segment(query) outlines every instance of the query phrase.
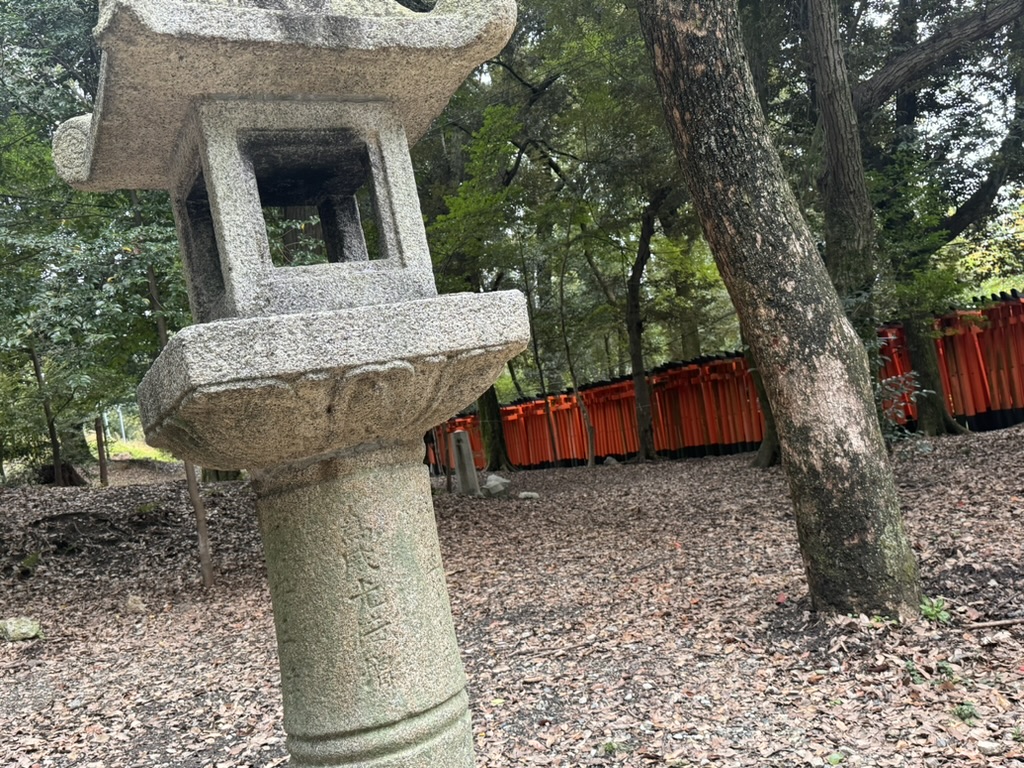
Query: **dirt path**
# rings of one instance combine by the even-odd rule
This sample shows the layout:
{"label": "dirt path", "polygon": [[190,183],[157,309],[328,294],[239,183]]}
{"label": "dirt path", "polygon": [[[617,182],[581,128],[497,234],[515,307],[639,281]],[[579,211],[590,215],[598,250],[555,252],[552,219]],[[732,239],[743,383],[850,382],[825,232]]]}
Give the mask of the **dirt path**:
{"label": "dirt path", "polygon": [[[904,446],[896,458],[908,526],[922,565],[927,595],[944,598],[952,622],[897,625],[875,616],[817,620],[807,612],[793,525],[781,472],[750,470],[748,456],[515,474],[512,491],[536,490],[540,500],[435,498],[458,635],[469,675],[479,766],[801,766],[1024,766],[1024,624],[974,628],[980,622],[1023,618],[1024,428]],[[0,490],[0,617],[29,614],[43,622],[46,640],[0,646],[0,766],[268,767],[285,764],[272,619],[249,491],[245,485],[205,486],[219,585],[208,595],[199,586],[186,490],[180,482],[115,488]]]}

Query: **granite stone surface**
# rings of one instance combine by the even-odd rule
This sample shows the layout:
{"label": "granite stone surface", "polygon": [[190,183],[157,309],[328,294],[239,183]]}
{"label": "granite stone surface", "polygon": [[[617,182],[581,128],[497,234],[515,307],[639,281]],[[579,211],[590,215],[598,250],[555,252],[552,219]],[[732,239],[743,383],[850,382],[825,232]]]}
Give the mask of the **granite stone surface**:
{"label": "granite stone surface", "polygon": [[[231,99],[214,99],[194,105],[173,162],[176,184],[171,192],[193,312],[199,322],[235,317],[249,317],[337,309],[431,297],[437,294],[405,132],[392,106],[381,102],[348,103],[239,101]],[[357,224],[359,256],[348,259],[344,243],[338,246],[337,262],[276,268],[272,262],[263,204],[318,206],[322,214],[347,204],[362,187],[372,198],[379,250],[368,255]],[[346,239],[343,231],[325,231],[327,244]]]}
{"label": "granite stone surface", "polygon": [[253,472],[275,618],[289,752],[294,765],[355,765],[379,768],[406,766],[453,768],[472,765],[472,741],[463,671],[455,636],[431,502],[428,473],[422,462],[423,447],[418,435],[414,440],[379,449],[362,448],[300,470],[274,470]]}
{"label": "granite stone surface", "polygon": [[174,336],[144,379],[138,392],[142,421],[149,442],[209,468],[262,468],[328,454],[356,445],[417,437],[473,401],[496,379],[506,361],[525,348],[530,334],[524,297],[516,291],[481,294],[454,294],[423,300],[329,312],[231,320],[190,326]]}
{"label": "granite stone surface", "polygon": [[459,85],[479,63],[499,52],[515,27],[515,0],[440,0],[430,12],[415,12],[392,0],[101,0],[96,36],[103,51],[98,98],[94,115],[75,118],[63,124],[54,138],[54,160],[61,177],[78,188],[94,191],[147,188],[170,189],[174,184],[171,159],[193,103],[215,97],[261,100],[384,101],[393,105],[411,141],[419,139]]}

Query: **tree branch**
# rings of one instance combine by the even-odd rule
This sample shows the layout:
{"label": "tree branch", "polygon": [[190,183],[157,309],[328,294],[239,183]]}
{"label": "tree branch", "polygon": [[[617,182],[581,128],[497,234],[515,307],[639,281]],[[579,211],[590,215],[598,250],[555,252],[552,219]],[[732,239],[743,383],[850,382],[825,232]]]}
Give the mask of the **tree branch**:
{"label": "tree branch", "polygon": [[531,92],[531,95],[526,106],[531,106],[561,77],[561,73],[552,74],[547,77],[539,84],[534,84],[528,81],[517,73],[508,63],[496,58],[487,62],[499,66],[506,70],[512,77]]}
{"label": "tree branch", "polygon": [[992,213],[994,204],[1001,188],[1012,178],[1019,175],[1024,169],[1024,67],[1019,56],[1024,48],[1024,25],[1018,22],[1013,33],[1012,46],[1017,55],[1012,57],[1016,62],[1013,80],[1015,99],[1014,115],[1008,126],[1007,133],[998,150],[994,153],[990,171],[976,191],[949,216],[945,217],[941,226],[947,233],[947,242],[962,234],[966,229]]}
{"label": "tree branch", "polygon": [[608,303],[614,307],[617,303],[617,299],[611,291],[608,285],[596,264],[589,248],[584,248],[584,254],[585,258],[598,284]]}
{"label": "tree branch", "polygon": [[1019,18],[1024,12],[1024,0],[1005,0],[960,18],[894,58],[870,77],[853,88],[853,102],[859,114],[878,107],[898,89],[903,88],[924,76],[937,64],[964,45],[983,38]]}

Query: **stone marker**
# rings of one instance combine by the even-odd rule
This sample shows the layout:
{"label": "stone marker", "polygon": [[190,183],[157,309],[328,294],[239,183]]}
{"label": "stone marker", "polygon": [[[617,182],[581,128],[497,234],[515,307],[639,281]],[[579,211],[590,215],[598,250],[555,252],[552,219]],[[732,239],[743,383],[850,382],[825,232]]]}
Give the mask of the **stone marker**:
{"label": "stone marker", "polygon": [[[468,404],[496,378],[506,361],[525,347],[529,332],[524,299],[516,292],[437,296],[408,151],[473,67],[500,50],[515,25],[515,0],[439,0],[433,11],[417,13],[392,0],[103,0],[96,35],[103,50],[100,93],[94,114],[64,122],[54,138],[54,161],[61,176],[80,189],[160,188],[171,194],[195,324],[174,336],[139,387],[140,407],[148,441],[208,468],[248,469],[253,479],[274,607],[291,765],[381,768],[469,768],[474,762],[464,677],[455,639],[422,452],[422,433]],[[324,234],[327,263],[287,268],[273,266],[263,208],[316,207]]]}
{"label": "stone marker", "polygon": [[460,493],[468,496],[479,497],[483,495],[480,487],[469,435],[465,430],[456,430],[449,434],[449,454],[454,457],[455,472]]}

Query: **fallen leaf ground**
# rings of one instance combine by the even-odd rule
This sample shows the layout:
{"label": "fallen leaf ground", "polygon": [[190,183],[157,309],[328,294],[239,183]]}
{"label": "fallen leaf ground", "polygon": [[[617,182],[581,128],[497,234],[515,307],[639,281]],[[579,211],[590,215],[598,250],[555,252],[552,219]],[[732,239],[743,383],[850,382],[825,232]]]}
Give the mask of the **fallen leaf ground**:
{"label": "fallen leaf ground", "polygon": [[[512,492],[536,491],[540,499],[476,500],[437,494],[436,507],[455,620],[469,678],[478,766],[889,766],[1024,766],[1024,624],[974,625],[1024,618],[1024,427],[999,432],[914,443],[899,448],[894,458],[909,532],[921,562],[926,595],[943,599],[950,623],[921,620],[901,626],[877,616],[818,618],[809,613],[783,474],[750,469],[748,456],[514,474]],[[208,594],[199,587],[191,519],[183,481],[98,489],[0,489],[0,618],[27,614],[43,623],[45,640],[0,644],[0,766],[264,768],[286,764],[271,609],[247,485],[205,486],[219,584]]]}

